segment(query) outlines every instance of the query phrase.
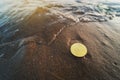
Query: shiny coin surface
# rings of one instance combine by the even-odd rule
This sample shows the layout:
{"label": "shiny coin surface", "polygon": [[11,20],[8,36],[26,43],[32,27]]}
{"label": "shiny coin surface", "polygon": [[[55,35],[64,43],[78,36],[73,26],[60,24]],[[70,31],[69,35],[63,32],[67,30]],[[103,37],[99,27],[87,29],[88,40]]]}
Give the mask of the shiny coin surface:
{"label": "shiny coin surface", "polygon": [[70,50],[73,55],[77,57],[83,57],[87,54],[87,50],[86,46],[80,43],[75,43],[71,45]]}

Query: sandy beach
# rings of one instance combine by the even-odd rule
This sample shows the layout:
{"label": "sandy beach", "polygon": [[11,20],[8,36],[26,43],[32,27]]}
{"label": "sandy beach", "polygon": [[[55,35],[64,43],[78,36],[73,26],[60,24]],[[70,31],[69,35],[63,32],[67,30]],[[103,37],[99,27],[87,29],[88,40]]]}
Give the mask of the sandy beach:
{"label": "sandy beach", "polygon": [[[72,11],[76,10],[76,7],[72,5],[72,8],[67,5],[68,6],[58,5],[47,5],[45,8],[40,6],[34,7],[32,6],[34,5],[28,4],[33,8],[28,8],[28,6],[23,6],[22,4],[21,8],[17,8],[18,11],[12,10],[14,11],[11,15],[12,9],[11,11],[5,12],[7,17],[3,19],[1,17],[0,34],[0,80],[119,80],[120,78],[120,28],[120,24],[119,17],[114,18],[111,20],[107,20],[109,19],[104,17],[104,18],[100,15],[94,18],[89,13],[89,17],[87,13],[87,17],[85,19],[77,18],[80,16],[77,14],[82,14],[84,13],[79,13],[75,14],[71,13],[71,9]],[[88,51],[87,55],[81,58],[78,58],[72,55],[70,51],[70,47],[74,42],[78,42],[83,44],[87,47]],[[63,10],[64,12],[66,14],[63,14]],[[3,15],[5,14],[0,14]]]}

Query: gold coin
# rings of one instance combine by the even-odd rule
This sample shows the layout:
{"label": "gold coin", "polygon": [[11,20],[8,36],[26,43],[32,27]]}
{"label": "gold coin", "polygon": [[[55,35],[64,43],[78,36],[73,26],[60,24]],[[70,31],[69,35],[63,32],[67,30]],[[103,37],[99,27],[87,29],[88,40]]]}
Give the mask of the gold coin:
{"label": "gold coin", "polygon": [[86,46],[80,43],[76,43],[72,44],[70,49],[72,54],[77,57],[83,57],[87,54],[87,50]]}

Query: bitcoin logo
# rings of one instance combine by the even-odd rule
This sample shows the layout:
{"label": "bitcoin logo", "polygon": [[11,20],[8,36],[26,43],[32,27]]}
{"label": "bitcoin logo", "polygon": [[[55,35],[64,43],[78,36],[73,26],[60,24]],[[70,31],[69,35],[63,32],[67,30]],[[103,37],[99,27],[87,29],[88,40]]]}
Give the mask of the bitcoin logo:
{"label": "bitcoin logo", "polygon": [[73,55],[77,57],[83,57],[87,54],[87,50],[86,46],[80,43],[75,43],[71,45],[70,50]]}

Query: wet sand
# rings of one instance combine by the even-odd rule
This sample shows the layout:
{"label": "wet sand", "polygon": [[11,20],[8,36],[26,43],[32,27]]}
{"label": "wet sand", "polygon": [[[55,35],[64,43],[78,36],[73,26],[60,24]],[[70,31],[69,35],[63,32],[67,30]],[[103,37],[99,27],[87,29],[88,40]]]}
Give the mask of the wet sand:
{"label": "wet sand", "polygon": [[[19,24],[14,27],[11,28],[10,31],[18,29],[19,31],[7,33],[8,37],[4,36],[1,37],[0,56],[0,80],[119,80],[120,78],[120,30],[119,25],[120,23],[118,22],[114,19],[110,21],[104,22],[76,22],[68,18],[64,17],[62,19],[57,15],[53,15],[45,14],[50,11],[39,8],[37,8],[35,12],[30,16],[26,18],[20,22],[18,22]],[[86,56],[82,58],[78,58],[72,55],[70,51],[70,47],[72,43],[77,42],[78,42],[82,43],[87,47],[88,51],[88,52]],[[6,25],[3,26],[5,27],[1,27],[1,30],[5,31]]]}

